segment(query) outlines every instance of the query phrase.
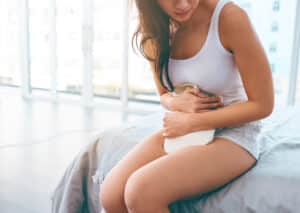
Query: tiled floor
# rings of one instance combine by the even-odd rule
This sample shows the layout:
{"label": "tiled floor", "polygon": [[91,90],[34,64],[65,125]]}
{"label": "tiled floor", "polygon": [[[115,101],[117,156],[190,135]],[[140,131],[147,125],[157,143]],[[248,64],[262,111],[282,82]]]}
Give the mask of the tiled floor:
{"label": "tiled floor", "polygon": [[[50,199],[51,193],[58,182],[67,166],[79,151],[84,146],[90,141],[94,134],[102,131],[114,125],[120,124],[122,120],[119,108],[120,104],[118,100],[97,99],[97,107],[93,108],[85,108],[73,101],[66,101],[63,103],[57,104],[44,100],[35,98],[31,101],[26,100],[21,97],[20,92],[17,88],[4,87],[0,87],[0,167],[1,171],[0,176],[0,213],[50,213]],[[129,105],[128,121],[134,120],[159,109],[161,106],[153,104],[135,103],[130,102]]]}

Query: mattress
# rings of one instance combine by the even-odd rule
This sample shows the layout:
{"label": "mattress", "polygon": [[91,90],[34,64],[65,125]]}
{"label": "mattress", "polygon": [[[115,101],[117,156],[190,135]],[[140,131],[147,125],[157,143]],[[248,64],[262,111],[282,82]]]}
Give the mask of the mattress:
{"label": "mattress", "polygon": [[[263,128],[259,137],[262,153],[257,163],[252,169],[223,186],[213,191],[189,199],[179,200],[169,204],[169,208],[172,213],[190,213],[195,212],[212,213],[277,213],[300,212],[300,129],[299,125],[300,121],[300,109],[297,107],[283,107],[275,109],[271,116],[263,120]],[[54,190],[52,198],[52,212],[58,213],[85,212],[100,212],[102,208],[99,204],[98,199],[98,195],[102,181],[113,166],[136,144],[140,142],[146,137],[156,130],[162,127],[162,121],[163,111],[157,111],[157,112],[131,123],[116,126],[97,134],[87,147],[80,152],[66,170],[64,175]]]}

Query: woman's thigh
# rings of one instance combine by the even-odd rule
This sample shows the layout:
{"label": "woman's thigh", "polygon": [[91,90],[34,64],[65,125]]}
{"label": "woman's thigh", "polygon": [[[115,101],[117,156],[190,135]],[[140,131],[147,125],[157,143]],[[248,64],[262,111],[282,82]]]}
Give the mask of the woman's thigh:
{"label": "woman's thigh", "polygon": [[162,130],[159,130],[136,145],[110,170],[101,184],[100,197],[101,202],[114,202],[117,200],[122,202],[126,182],[129,176],[136,170],[146,164],[150,162],[167,154],[163,149],[163,145],[164,139],[162,135]]}
{"label": "woman's thigh", "polygon": [[248,171],[257,161],[251,154],[241,147],[228,139],[220,138],[215,138],[214,141],[204,146],[194,146],[186,147],[182,149],[158,159],[138,169],[129,177],[125,189],[125,198],[127,205],[135,205],[136,202],[144,200],[151,200],[154,202],[165,205],[169,204],[174,201],[191,197],[210,191],[219,187]]}

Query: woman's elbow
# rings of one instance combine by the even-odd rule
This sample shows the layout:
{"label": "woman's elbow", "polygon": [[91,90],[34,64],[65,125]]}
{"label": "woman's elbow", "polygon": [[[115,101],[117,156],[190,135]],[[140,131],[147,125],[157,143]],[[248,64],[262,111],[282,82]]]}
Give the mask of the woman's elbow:
{"label": "woman's elbow", "polygon": [[272,100],[271,102],[262,104],[261,107],[261,114],[262,118],[265,118],[269,116],[273,113],[274,109],[274,103]]}
{"label": "woman's elbow", "polygon": [[263,118],[269,117],[273,112],[274,108],[274,107],[267,109],[265,113]]}

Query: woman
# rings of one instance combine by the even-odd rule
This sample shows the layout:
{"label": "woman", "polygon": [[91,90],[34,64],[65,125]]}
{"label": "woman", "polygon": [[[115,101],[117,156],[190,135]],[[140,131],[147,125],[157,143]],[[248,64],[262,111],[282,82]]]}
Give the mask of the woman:
{"label": "woman", "polygon": [[[260,120],[270,115],[273,111],[274,97],[272,77],[268,61],[265,53],[245,11],[228,0],[136,0],[140,24],[135,36],[141,38],[139,45],[142,52],[152,65],[153,75],[159,92],[161,103],[165,108],[174,112],[165,112],[163,120],[163,128],[153,134],[137,145],[109,172],[101,186],[100,197],[101,206],[109,213],[138,212],[165,213],[170,212],[167,205],[179,199],[188,198],[208,192],[221,186],[242,175],[255,165],[259,157],[259,142],[256,138],[261,127]],[[164,138],[180,136],[190,132],[209,129],[217,128],[214,140],[206,146],[190,146],[169,154],[164,151],[163,146]],[[179,96],[173,97],[171,93],[177,85],[185,82],[194,83],[204,90],[216,94],[218,97],[208,97],[199,90],[191,89]],[[210,110],[213,106],[217,110]]]}

